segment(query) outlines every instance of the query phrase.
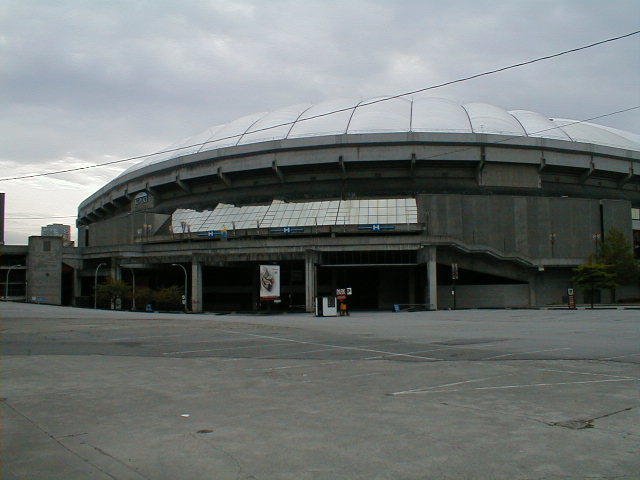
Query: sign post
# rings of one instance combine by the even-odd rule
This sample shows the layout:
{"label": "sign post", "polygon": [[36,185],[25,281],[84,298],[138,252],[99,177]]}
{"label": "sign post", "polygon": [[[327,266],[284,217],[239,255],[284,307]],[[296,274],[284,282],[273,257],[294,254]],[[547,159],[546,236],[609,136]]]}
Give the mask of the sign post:
{"label": "sign post", "polygon": [[452,263],[451,266],[451,275],[452,285],[451,292],[453,299],[453,310],[456,310],[456,287],[455,282],[458,278],[458,264],[456,263]]}
{"label": "sign post", "polygon": [[568,305],[569,309],[576,309],[576,305],[574,289],[570,287],[567,291],[568,295]]}

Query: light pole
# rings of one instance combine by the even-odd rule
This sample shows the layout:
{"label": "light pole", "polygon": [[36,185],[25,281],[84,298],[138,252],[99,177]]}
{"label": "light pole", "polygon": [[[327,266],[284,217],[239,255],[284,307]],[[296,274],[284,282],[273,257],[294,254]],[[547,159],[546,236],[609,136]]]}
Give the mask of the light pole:
{"label": "light pole", "polygon": [[97,291],[98,281],[97,283],[98,273],[99,269],[103,266],[106,266],[106,263],[100,263],[97,267],[95,271],[94,280],[94,309],[97,309]]}
{"label": "light pole", "polygon": [[22,265],[13,265],[8,267],[7,273],[5,287],[5,301],[8,301],[9,281],[9,276],[12,269],[22,267]]}
{"label": "light pole", "polygon": [[179,267],[184,271],[184,278],[185,276],[184,285],[184,307],[186,313],[187,311],[187,288],[188,276],[186,268],[183,265],[174,263],[173,262],[172,266]]}
{"label": "light pole", "polygon": [[600,240],[602,236],[601,233],[594,233],[592,236],[593,241],[594,239],[594,245],[595,255],[598,256],[598,243]]}
{"label": "light pole", "polygon": [[136,311],[135,288],[135,272],[133,268],[129,268],[131,272],[132,276],[132,311]]}

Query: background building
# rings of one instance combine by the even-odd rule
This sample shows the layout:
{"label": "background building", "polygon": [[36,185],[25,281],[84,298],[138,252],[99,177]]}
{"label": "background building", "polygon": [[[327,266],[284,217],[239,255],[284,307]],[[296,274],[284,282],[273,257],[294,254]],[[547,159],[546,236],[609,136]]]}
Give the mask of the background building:
{"label": "background building", "polygon": [[62,237],[64,242],[67,244],[71,244],[71,227],[68,225],[54,223],[41,227],[41,236],[47,236]]}

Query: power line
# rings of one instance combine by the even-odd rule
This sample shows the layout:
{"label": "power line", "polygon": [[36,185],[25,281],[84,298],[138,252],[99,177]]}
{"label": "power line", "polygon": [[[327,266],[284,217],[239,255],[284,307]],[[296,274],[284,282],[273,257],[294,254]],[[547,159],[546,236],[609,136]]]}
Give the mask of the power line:
{"label": "power line", "polygon": [[442,83],[410,91],[365,102],[361,102],[357,105],[334,110],[295,120],[253,130],[248,130],[242,133],[203,142],[160,151],[97,164],[54,171],[10,177],[0,178],[0,181],[6,181],[33,178],[85,170],[95,168],[138,160],[167,153],[171,153],[194,147],[201,147],[207,144],[230,139],[238,138],[244,135],[265,131],[285,126],[290,126],[296,123],[310,120],[342,112],[353,110],[358,107],[379,103],[428,91],[494,74],[573,53],[640,34],[640,30],[638,30],[585,45],[521,62],[471,75]]}
{"label": "power line", "polygon": [[5,217],[6,220],[32,220],[53,219],[54,219],[76,218],[78,216],[76,215],[68,215],[66,216],[52,216],[30,217],[32,216],[26,217]]}
{"label": "power line", "polygon": [[[587,122],[638,109],[640,109],[640,105],[635,106],[587,118],[582,120],[578,120],[566,123],[561,126],[556,126],[532,132],[528,135],[535,135],[553,130],[561,130],[561,127],[564,127]],[[4,217],[8,220],[34,220],[51,219],[76,218],[77,215],[70,215],[68,216],[55,216],[33,217]],[[425,157],[424,160],[431,159],[457,153],[473,150],[476,147],[464,147],[444,152]],[[512,135],[496,141],[492,142],[493,144],[504,143],[511,140],[523,138],[521,135]]]}

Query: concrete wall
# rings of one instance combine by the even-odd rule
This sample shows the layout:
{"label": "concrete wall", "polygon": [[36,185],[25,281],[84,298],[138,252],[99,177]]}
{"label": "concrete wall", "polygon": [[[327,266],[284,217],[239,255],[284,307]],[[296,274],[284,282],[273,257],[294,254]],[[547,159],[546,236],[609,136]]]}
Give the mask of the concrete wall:
{"label": "concrete wall", "polygon": [[63,242],[62,237],[41,237],[31,236],[28,241],[27,274],[27,300],[50,304],[61,305],[62,289],[62,264]]}
{"label": "concrete wall", "polygon": [[[516,284],[512,285],[460,285],[456,286],[456,308],[526,308],[530,306],[530,290],[528,284]],[[451,308],[453,304],[453,299],[450,286],[438,286],[438,307],[440,310]]]}
{"label": "concrete wall", "polygon": [[[452,237],[468,245],[486,246],[507,253],[515,253],[534,259],[584,259],[596,250],[592,234],[601,232],[600,201],[592,199],[529,196],[438,194],[434,195],[417,195],[419,214],[427,224],[428,234],[434,236]],[[614,226],[631,238],[631,203],[619,200],[602,200],[602,212],[605,231]]]}

